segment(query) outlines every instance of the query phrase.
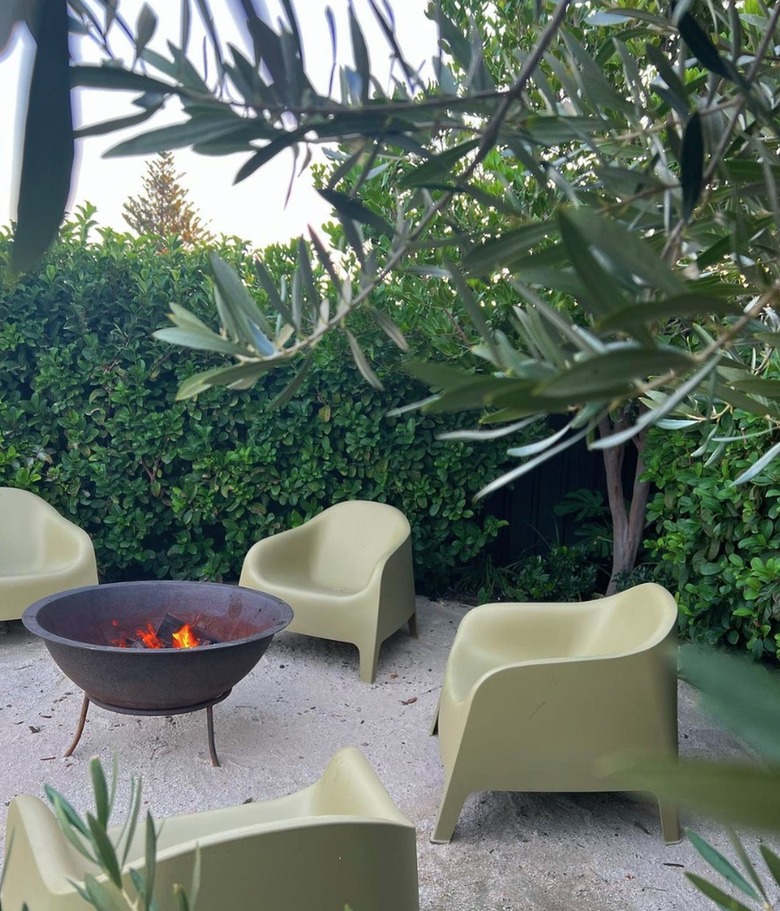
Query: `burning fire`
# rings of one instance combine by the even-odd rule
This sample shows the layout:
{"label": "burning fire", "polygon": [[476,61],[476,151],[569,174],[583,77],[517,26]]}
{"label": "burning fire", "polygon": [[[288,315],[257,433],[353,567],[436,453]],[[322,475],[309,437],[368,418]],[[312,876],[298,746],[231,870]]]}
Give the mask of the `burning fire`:
{"label": "burning fire", "polygon": [[183,623],[176,629],[170,632],[170,642],[166,642],[160,635],[160,628],[155,629],[150,621],[145,627],[136,629],[132,635],[119,630],[119,620],[111,620],[112,626],[118,631],[118,635],[110,640],[110,644],[122,648],[141,647],[149,649],[161,649],[171,647],[181,649],[195,648],[205,642],[195,632],[191,624]]}
{"label": "burning fire", "polygon": [[194,632],[190,624],[184,624],[181,628],[172,634],[172,640],[175,648],[194,648],[201,644],[201,640]]}

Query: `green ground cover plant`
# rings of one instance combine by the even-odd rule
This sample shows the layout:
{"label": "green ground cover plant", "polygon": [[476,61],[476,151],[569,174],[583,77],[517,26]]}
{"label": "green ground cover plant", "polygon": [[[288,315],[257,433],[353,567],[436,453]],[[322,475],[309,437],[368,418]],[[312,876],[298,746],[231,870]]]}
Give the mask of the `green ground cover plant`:
{"label": "green ground cover plant", "polygon": [[[186,250],[173,239],[168,247],[106,230],[89,243],[91,210],[83,210],[39,268],[14,281],[5,268],[0,298],[0,367],[5,389],[0,405],[0,483],[35,490],[92,535],[103,581],[145,578],[237,579],[245,551],[259,538],[304,521],[331,504],[351,497],[384,500],[403,509],[413,527],[418,589],[431,593],[447,588],[452,571],[474,559],[496,535],[501,522],[472,501],[477,490],[498,471],[504,457],[501,448],[439,442],[436,435],[454,424],[434,415],[387,416],[391,409],[419,395],[420,385],[400,369],[395,347],[373,340],[385,386],[381,392],[361,382],[343,337],[329,336],[312,354],[317,368],[303,375],[295,397],[270,409],[290,378],[272,372],[260,381],[252,398],[237,391],[207,391],[196,400],[176,401],[176,390],[185,378],[209,365],[214,356],[195,351],[187,355],[151,337],[175,302],[208,319],[212,296],[205,249]],[[252,258],[239,240],[224,240],[219,254],[252,282]],[[281,247],[266,257],[266,268],[283,269],[288,253]],[[8,261],[10,235],[0,236],[0,260]]]}
{"label": "green ground cover plant", "polygon": [[460,599],[478,604],[500,601],[535,602],[559,602],[587,600],[598,596],[606,585],[605,577],[599,578],[599,567],[584,547],[551,543],[544,554],[528,554],[506,565],[498,565],[489,553],[473,566],[466,568],[458,577],[454,595]]}

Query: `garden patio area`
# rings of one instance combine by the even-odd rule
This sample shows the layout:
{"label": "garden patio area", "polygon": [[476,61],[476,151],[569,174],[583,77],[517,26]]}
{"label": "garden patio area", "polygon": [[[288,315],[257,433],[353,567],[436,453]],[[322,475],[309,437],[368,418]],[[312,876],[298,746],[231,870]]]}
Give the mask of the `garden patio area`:
{"label": "garden patio area", "polygon": [[[486,792],[472,795],[465,804],[451,845],[429,843],[444,778],[436,738],[428,736],[448,653],[465,605],[418,598],[419,639],[402,630],[389,639],[382,650],[375,685],[359,682],[357,654],[353,646],[286,633],[276,636],[259,664],[214,711],[216,741],[222,767],[210,765],[203,712],[167,717],[134,717],[92,708],[79,746],[69,760],[62,756],[76,728],[82,693],[58,670],[42,643],[14,621],[0,640],[0,675],[8,682],[0,713],[0,757],[3,804],[19,793],[40,794],[43,780],[56,788],[82,812],[91,807],[88,759],[98,754],[107,768],[116,754],[123,783],[133,774],[143,778],[144,804],[158,821],[169,815],[280,797],[313,783],[338,748],[355,745],[365,754],[395,802],[417,829],[421,909],[449,911],[522,911],[528,909],[595,911],[651,911],[711,909],[712,905],[683,875],[687,868],[708,876],[707,868],[688,842],[664,847],[655,804],[616,794],[539,794]],[[680,684],[680,748],[682,757],[738,758],[743,749],[699,712],[693,689]],[[729,854],[726,834],[717,824],[683,814],[682,822]]]}

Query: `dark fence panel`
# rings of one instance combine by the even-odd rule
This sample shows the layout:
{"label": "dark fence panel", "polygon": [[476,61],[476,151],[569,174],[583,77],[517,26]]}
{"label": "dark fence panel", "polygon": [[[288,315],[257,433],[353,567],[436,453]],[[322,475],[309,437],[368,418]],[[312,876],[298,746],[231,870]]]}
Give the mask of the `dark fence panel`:
{"label": "dark fence panel", "polygon": [[[567,494],[584,488],[602,493],[605,506],[607,502],[606,481],[602,455],[597,451],[591,451],[582,443],[547,461],[512,484],[496,492],[487,503],[490,513],[509,522],[492,546],[491,554],[497,565],[505,565],[525,556],[544,553],[554,544],[573,545],[579,542],[576,533],[578,521],[571,515],[560,516],[555,513],[555,508]],[[636,449],[630,445],[625,450],[623,472],[625,495],[630,496],[636,462]]]}

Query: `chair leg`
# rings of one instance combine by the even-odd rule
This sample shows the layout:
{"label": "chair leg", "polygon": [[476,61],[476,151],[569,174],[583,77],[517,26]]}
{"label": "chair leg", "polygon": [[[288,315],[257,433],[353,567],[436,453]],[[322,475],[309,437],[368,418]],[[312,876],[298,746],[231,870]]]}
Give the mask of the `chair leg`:
{"label": "chair leg", "polygon": [[371,684],[375,683],[380,648],[382,643],[376,642],[367,646],[359,647],[360,661],[360,678],[362,682]]}
{"label": "chair leg", "polygon": [[417,616],[415,611],[411,616],[408,621],[409,630],[411,637],[418,638]]}
{"label": "chair leg", "polygon": [[676,805],[659,801],[659,805],[662,833],[665,844],[671,844],[680,843],[682,836],[679,821],[678,809]]}
{"label": "chair leg", "polygon": [[436,844],[445,844],[450,842],[461,811],[466,798],[470,792],[455,785],[451,775],[445,783],[438,815],[430,841]]}

